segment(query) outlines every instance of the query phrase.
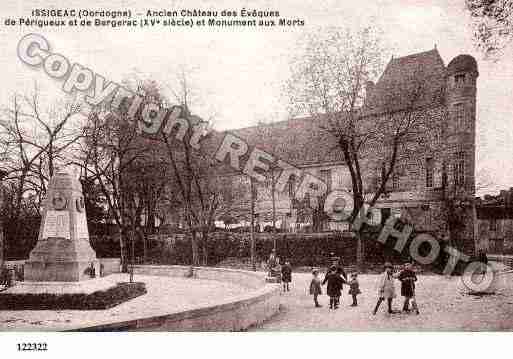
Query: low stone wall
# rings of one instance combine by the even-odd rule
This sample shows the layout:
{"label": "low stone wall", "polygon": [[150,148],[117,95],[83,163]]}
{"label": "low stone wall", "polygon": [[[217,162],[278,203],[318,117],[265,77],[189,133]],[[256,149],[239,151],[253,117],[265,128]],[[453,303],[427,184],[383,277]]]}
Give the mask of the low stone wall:
{"label": "low stone wall", "polygon": [[489,254],[487,254],[487,256],[488,260],[493,261],[499,262],[512,269],[513,269],[513,255],[490,254]]}
{"label": "low stone wall", "polygon": [[248,288],[247,292],[235,297],[220,299],[218,304],[170,314],[102,325],[77,329],[77,331],[237,331],[244,330],[251,326],[261,323],[278,312],[280,303],[280,285],[265,283],[265,274],[261,273],[220,268],[202,267],[195,267],[179,266],[164,266],[136,265],[133,273],[144,275],[180,277],[189,277],[201,279],[231,282]]}
{"label": "low stone wall", "polygon": [[[98,258],[98,260],[104,267],[104,275],[106,275],[114,273],[119,273],[120,271],[120,258]],[[9,267],[18,266],[24,266],[26,261],[27,260],[15,260],[11,261],[5,261],[5,265]]]}

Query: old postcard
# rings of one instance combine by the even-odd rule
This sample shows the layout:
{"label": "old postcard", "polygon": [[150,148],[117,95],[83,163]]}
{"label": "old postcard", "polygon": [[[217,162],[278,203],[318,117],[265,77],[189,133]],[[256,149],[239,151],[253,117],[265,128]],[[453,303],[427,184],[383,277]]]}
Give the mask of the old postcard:
{"label": "old postcard", "polygon": [[[73,332],[70,338],[88,337],[77,332],[437,332],[510,332],[513,328],[513,60],[513,2],[507,1],[463,0],[446,1],[249,1],[21,0],[0,3],[2,85],[0,97],[0,331],[37,334]],[[52,353],[52,342],[36,336],[29,340],[20,334],[7,351]]]}

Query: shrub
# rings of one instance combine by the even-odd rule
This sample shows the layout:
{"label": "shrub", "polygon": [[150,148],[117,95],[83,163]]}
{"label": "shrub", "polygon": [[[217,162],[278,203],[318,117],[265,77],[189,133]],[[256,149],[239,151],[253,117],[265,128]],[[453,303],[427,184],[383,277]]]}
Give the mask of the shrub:
{"label": "shrub", "polygon": [[0,310],[63,310],[67,309],[84,310],[97,310],[108,309],[118,305],[124,302],[142,295],[146,293],[146,288],[144,283],[140,282],[134,283],[119,283],[114,287],[103,291],[99,291],[89,294],[64,294],[60,295],[54,294],[9,294],[11,293],[0,294]]}

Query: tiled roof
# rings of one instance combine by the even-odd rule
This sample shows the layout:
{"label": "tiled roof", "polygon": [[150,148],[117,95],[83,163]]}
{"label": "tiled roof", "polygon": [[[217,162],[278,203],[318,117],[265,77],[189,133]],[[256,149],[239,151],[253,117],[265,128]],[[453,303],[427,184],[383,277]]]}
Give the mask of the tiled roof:
{"label": "tiled roof", "polygon": [[[435,106],[443,103],[446,79],[446,68],[437,49],[398,58],[391,59],[383,73],[366,100],[363,111],[366,115],[397,111],[408,108],[411,101],[413,88],[420,83],[423,85],[420,98],[415,102],[414,107]],[[255,147],[268,152],[278,158],[296,166],[306,166],[324,163],[343,162],[343,155],[338,146],[335,137],[325,130],[325,119],[306,117],[227,131],[246,141],[251,148]],[[219,133],[219,138],[213,141],[216,145],[211,148],[213,152],[221,142],[223,133]]]}
{"label": "tiled roof", "polygon": [[320,163],[339,162],[343,162],[343,155],[337,145],[336,138],[325,129],[324,120],[315,118],[297,118],[268,124],[232,130],[229,132],[247,141],[250,147],[256,147],[261,150],[268,152],[278,158],[296,166],[303,166],[312,165]]}
{"label": "tiled roof", "polygon": [[365,103],[364,110],[367,114],[374,114],[401,110],[409,108],[412,104],[413,94],[416,88],[420,85],[422,89],[419,96],[413,104],[414,107],[422,107],[437,104],[442,104],[444,98],[446,69],[442,59],[436,48],[432,50],[398,58],[392,58],[386,67],[381,77],[367,96]]}

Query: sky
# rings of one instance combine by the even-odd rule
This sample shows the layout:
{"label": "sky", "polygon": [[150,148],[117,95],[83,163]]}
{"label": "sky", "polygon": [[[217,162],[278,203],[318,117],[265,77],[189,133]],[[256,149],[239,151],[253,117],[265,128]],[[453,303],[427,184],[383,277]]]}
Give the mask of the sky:
{"label": "sky", "polygon": [[[117,83],[134,74],[141,78],[157,79],[162,85],[164,93],[170,94],[169,88],[176,86],[176,72],[184,67],[190,70],[190,79],[197,93],[196,113],[204,118],[214,118],[215,127],[220,130],[238,128],[252,125],[259,121],[274,121],[288,118],[287,101],[283,89],[289,75],[289,65],[296,48],[296,42],[303,32],[313,31],[324,26],[346,26],[355,28],[372,22],[381,27],[389,55],[397,57],[432,49],[436,46],[446,65],[458,54],[471,54],[477,59],[479,68],[477,114],[477,174],[488,178],[485,191],[491,193],[513,186],[513,103],[511,94],[513,89],[513,50],[509,49],[497,62],[486,60],[473,47],[470,18],[464,7],[464,1],[432,1],[320,0],[200,1],[112,0],[108,1],[54,0],[48,2],[52,6],[44,7],[41,1],[21,1],[5,0],[1,2],[0,47],[0,63],[2,70],[2,85],[0,89],[0,107],[8,106],[14,93],[30,93],[37,82],[48,105],[63,98],[62,83],[49,78],[41,69],[30,68],[17,58],[16,47],[22,37],[31,32],[40,34],[49,40],[53,50],[62,54],[73,62],[77,62]],[[6,26],[3,21],[9,17],[16,18],[30,16],[31,9],[42,8],[79,8],[112,10],[131,9],[134,13],[150,10],[176,9],[233,10],[250,9],[279,11],[282,17],[304,20],[306,26],[282,28],[234,28],[222,29],[157,27],[153,28],[47,28]]]}

